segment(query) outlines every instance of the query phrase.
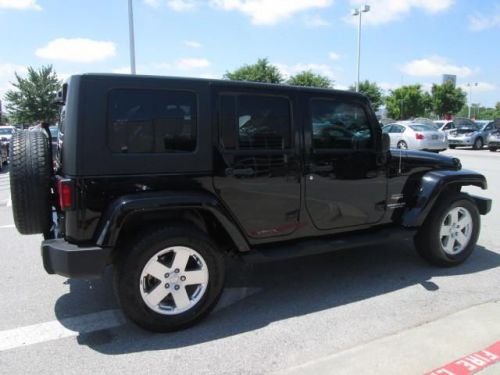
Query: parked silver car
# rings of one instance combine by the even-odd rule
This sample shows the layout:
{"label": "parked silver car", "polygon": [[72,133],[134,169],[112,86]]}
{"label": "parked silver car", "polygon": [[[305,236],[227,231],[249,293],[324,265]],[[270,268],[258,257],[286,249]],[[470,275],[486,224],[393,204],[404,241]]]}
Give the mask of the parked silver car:
{"label": "parked silver car", "polygon": [[433,126],[429,125],[414,123],[394,123],[385,126],[382,131],[390,136],[391,146],[402,149],[422,150],[437,152],[446,150],[448,146],[447,136],[444,132],[436,130]]}
{"label": "parked silver car", "polygon": [[476,150],[481,149],[487,144],[488,138],[491,132],[495,131],[495,125],[492,121],[482,125],[480,124],[470,124],[458,126],[455,130],[451,131],[448,136],[449,146],[450,148],[463,147],[471,147]]}
{"label": "parked silver car", "polygon": [[500,130],[499,128],[495,128],[490,134],[488,140],[488,149],[493,152],[497,151],[497,149],[500,149]]}

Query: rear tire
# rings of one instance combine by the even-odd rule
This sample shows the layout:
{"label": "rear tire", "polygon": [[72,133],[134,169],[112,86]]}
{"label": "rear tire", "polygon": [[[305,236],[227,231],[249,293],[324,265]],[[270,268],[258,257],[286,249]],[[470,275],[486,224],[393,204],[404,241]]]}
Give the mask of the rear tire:
{"label": "rear tire", "polygon": [[480,230],[480,216],[477,207],[467,194],[459,193],[453,193],[448,196],[444,196],[435,206],[420,229],[415,238],[415,244],[418,254],[431,264],[443,267],[448,267],[457,265],[465,261],[471,254],[475,248]]}
{"label": "rear tire", "polygon": [[497,148],[491,147],[490,146],[489,151],[494,152],[498,151],[497,150]]}
{"label": "rear tire", "polygon": [[454,149],[457,147],[454,145],[450,145],[449,147],[450,149]]}
{"label": "rear tire", "polygon": [[[142,328],[156,332],[169,332],[189,327],[208,314],[216,304],[223,289],[225,274],[224,258],[204,233],[188,226],[170,226],[141,234],[137,239],[117,254],[114,277],[115,293],[126,316]],[[199,281],[188,283],[195,277],[193,272],[198,272]],[[185,266],[176,266],[177,259]],[[182,263],[181,259],[188,259]]]}
{"label": "rear tire", "polygon": [[404,150],[408,149],[408,146],[406,142],[404,141],[399,141],[397,144],[397,148],[400,149],[404,149]]}
{"label": "rear tire", "polygon": [[47,137],[40,131],[19,131],[13,134],[11,141],[11,150],[10,183],[13,215],[16,227],[21,234],[29,234],[48,233],[51,225],[51,208],[50,204],[51,194],[51,163],[50,152]]}

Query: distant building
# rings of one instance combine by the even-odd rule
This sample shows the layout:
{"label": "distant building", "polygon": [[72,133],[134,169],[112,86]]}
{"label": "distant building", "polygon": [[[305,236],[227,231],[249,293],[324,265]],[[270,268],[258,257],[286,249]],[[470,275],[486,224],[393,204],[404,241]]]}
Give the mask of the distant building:
{"label": "distant building", "polygon": [[452,83],[455,88],[456,84],[457,76],[455,75],[443,74],[442,78],[442,82],[443,84],[449,81],[452,82]]}

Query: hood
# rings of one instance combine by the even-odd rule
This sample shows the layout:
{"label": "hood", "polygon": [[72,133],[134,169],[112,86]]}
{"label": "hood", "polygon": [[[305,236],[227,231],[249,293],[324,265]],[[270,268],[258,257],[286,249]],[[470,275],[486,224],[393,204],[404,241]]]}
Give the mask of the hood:
{"label": "hood", "polygon": [[454,131],[455,132],[459,134],[466,134],[473,133],[479,131],[479,129],[471,127],[470,128],[464,127],[460,128],[459,128]]}
{"label": "hood", "polygon": [[433,169],[437,169],[460,170],[462,167],[461,163],[459,159],[425,151],[399,150],[391,149],[391,155],[393,159],[398,159],[401,151],[402,162],[408,165],[412,169],[416,167],[418,168]]}

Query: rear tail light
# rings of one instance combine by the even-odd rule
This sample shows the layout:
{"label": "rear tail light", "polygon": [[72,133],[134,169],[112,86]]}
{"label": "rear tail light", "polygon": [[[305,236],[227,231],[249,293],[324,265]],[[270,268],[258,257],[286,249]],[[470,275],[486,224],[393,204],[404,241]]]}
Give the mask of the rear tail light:
{"label": "rear tail light", "polygon": [[57,187],[59,199],[59,208],[64,211],[73,208],[73,204],[74,190],[73,184],[71,180],[59,180],[57,183]]}
{"label": "rear tail light", "polygon": [[424,139],[424,135],[420,133],[416,133],[416,139],[418,140],[422,140]]}

